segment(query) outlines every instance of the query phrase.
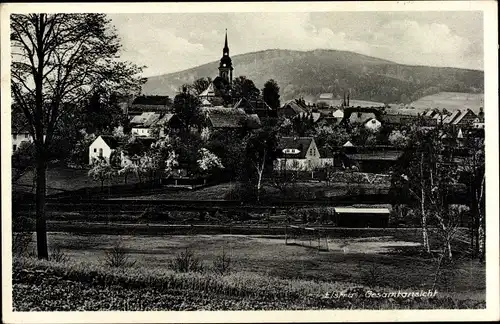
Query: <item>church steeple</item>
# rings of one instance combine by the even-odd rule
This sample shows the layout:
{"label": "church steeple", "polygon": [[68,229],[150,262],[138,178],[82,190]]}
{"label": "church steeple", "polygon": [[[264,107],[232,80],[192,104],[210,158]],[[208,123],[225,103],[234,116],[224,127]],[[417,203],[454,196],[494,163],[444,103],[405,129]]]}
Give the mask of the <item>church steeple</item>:
{"label": "church steeple", "polygon": [[229,55],[229,49],[227,37],[227,30],[226,28],[225,38],[225,42],[223,50],[223,55],[221,59],[220,58],[219,72],[219,76],[227,81],[228,81],[230,85],[232,83],[233,69],[232,65],[232,61]]}

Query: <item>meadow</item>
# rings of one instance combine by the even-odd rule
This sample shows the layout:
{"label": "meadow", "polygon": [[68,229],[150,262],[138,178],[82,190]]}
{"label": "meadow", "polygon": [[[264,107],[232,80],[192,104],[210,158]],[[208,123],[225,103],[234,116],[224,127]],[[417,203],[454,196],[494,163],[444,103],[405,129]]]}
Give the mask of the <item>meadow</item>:
{"label": "meadow", "polygon": [[432,109],[437,108],[442,109],[446,109],[449,111],[454,111],[460,109],[465,109],[469,108],[477,114],[479,111],[480,107],[484,107],[484,94],[468,93],[445,92],[441,92],[436,94],[423,97],[409,104],[417,110],[421,112],[427,109]]}
{"label": "meadow", "polygon": [[[60,257],[55,263],[19,258],[14,258],[14,306],[16,310],[39,309],[43,310],[166,309],[305,309],[330,308],[484,308],[485,278],[484,264],[459,258],[451,265],[438,272],[436,260],[417,254],[419,244],[412,235],[368,237],[329,237],[329,251],[321,251],[307,246],[285,245],[283,237],[248,235],[175,235],[155,236],[58,233],[52,232],[49,236],[49,247]],[[398,300],[334,300],[326,301],[321,298],[326,291],[344,291],[351,289],[386,291],[402,290],[411,291],[435,289],[439,292],[436,299]],[[196,272],[180,273],[171,267],[172,261],[187,250],[200,261],[200,267]],[[131,265],[123,268],[115,269],[106,265],[106,258],[117,245],[122,246]],[[223,254],[231,263],[224,273],[217,273],[217,263]],[[43,291],[44,286],[53,300],[32,296],[31,291]],[[151,295],[156,291],[165,295],[163,302]],[[87,303],[79,299],[77,291],[88,297]]]}

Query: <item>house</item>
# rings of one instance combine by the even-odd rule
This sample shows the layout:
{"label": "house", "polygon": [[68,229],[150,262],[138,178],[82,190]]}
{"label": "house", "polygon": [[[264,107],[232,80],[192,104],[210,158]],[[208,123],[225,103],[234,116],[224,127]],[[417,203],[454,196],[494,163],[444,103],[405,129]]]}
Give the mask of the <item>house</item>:
{"label": "house", "polygon": [[256,114],[248,114],[242,109],[235,109],[219,106],[215,107],[202,107],[201,110],[205,114],[208,125],[210,128],[221,129],[231,129],[242,128],[247,127],[252,129],[259,128],[261,124],[259,116]]}
{"label": "house", "polygon": [[182,129],[183,125],[183,124],[182,120],[178,117],[178,115],[170,113],[168,113],[164,115],[155,123],[160,126],[159,138],[160,137],[164,137],[167,133],[169,129],[170,130],[176,131]]}
{"label": "house", "polygon": [[473,122],[472,125],[473,128],[476,129],[484,129],[485,124],[484,120],[484,116],[483,118],[479,117],[476,117]]}
{"label": "house", "polygon": [[340,207],[334,207],[334,219],[337,226],[344,227],[375,227],[373,228],[387,227],[389,223],[389,218],[391,210],[385,206],[373,206],[367,207],[344,206]]}
{"label": "house", "polygon": [[322,160],[319,152],[313,137],[283,137],[279,139],[278,148],[278,152],[279,158],[276,159],[274,169],[277,170],[311,171],[318,167],[322,167],[324,163],[330,160]]}
{"label": "house", "polygon": [[457,110],[452,113],[452,114],[448,116],[443,120],[443,124],[451,125],[454,120],[459,116],[461,112],[460,110]]}
{"label": "house", "polygon": [[334,93],[321,93],[316,101],[316,105],[319,107],[330,107],[337,106],[339,102]]}
{"label": "house", "polygon": [[403,155],[403,151],[395,150],[375,150],[371,149],[367,150],[358,149],[356,150],[343,151],[339,153],[338,157],[345,167],[351,167],[355,166],[360,172],[379,173],[383,173],[389,171],[392,167],[396,165]]}
{"label": "house", "polygon": [[100,135],[93,141],[89,147],[89,164],[93,164],[94,160],[105,159],[109,163],[111,155],[119,146],[118,140],[114,137],[110,135]]}
{"label": "house", "polygon": [[380,121],[379,122],[376,118],[372,118],[368,120],[364,123],[365,128],[366,128],[374,132],[379,130],[380,129],[382,125]]}
{"label": "house", "polygon": [[458,117],[454,119],[452,123],[454,126],[467,128],[472,127],[473,127],[473,123],[477,116],[472,110],[468,109],[465,111],[460,111],[460,113]]}
{"label": "house", "polygon": [[160,119],[160,114],[153,112],[145,112],[140,115],[133,116],[130,121],[131,129],[131,133],[137,136],[149,137],[152,136],[153,127]]}
{"label": "house", "polygon": [[130,116],[140,115],[145,112],[153,112],[163,114],[163,113],[172,112],[172,99],[168,96],[159,96],[154,95],[150,96],[139,96],[134,99],[130,105],[127,110],[127,114]]}
{"label": "house", "polygon": [[302,106],[297,100],[288,100],[279,110],[277,115],[282,116],[290,119],[293,118],[298,115],[306,112],[306,107]]}
{"label": "house", "polygon": [[13,153],[20,147],[21,143],[25,142],[29,142],[29,143],[33,142],[33,139],[30,133],[29,133],[27,125],[17,126],[19,125],[12,125],[12,129],[11,133],[12,139],[12,153]]}
{"label": "house", "polygon": [[241,98],[237,101],[233,107],[233,109],[243,109],[245,113],[250,114],[257,114],[260,118],[269,117],[277,117],[277,111],[274,111],[261,97],[253,99]]}

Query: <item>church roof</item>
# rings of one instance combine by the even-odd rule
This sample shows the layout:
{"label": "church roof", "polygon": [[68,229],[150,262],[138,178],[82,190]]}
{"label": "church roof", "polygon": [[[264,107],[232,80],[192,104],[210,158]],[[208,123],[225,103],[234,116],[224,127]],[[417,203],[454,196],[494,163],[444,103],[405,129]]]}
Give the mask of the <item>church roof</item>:
{"label": "church roof", "polygon": [[197,96],[202,97],[216,97],[215,90],[213,83],[214,82],[210,82],[210,83],[206,90],[205,90]]}

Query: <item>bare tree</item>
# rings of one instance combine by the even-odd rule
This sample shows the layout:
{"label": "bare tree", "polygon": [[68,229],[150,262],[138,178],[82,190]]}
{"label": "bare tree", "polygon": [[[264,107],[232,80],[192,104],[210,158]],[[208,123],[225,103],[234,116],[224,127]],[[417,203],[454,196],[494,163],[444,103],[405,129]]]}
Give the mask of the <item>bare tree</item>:
{"label": "bare tree", "polygon": [[15,103],[24,114],[27,121],[29,131],[34,140],[36,167],[36,216],[37,250],[39,258],[48,259],[45,212],[46,182],[46,173],[51,145],[54,133],[62,116],[76,108],[98,87],[124,93],[137,90],[145,80],[137,76],[142,71],[139,67],[117,60],[120,47],[119,40],[115,30],[110,25],[110,20],[102,14],[16,14],[10,17],[12,58],[11,71],[11,92]]}

